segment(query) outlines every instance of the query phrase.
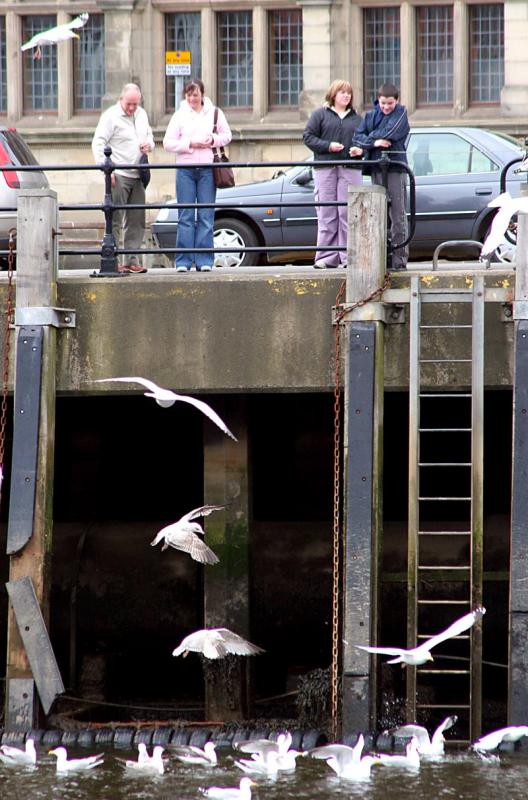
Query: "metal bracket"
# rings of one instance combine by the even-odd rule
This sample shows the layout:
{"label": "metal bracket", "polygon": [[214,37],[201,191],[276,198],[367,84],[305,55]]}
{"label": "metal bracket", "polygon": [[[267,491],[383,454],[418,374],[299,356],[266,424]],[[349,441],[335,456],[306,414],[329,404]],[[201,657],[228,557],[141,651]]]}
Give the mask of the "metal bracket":
{"label": "metal bracket", "polygon": [[[357,322],[378,321],[387,324],[404,324],[406,320],[405,309],[404,305],[375,302],[369,302],[364,305],[355,307],[353,304],[344,304],[339,307],[339,314],[345,311],[344,317],[340,317],[340,322]],[[336,325],[337,317],[337,307],[332,307],[332,324]]]}
{"label": "metal bracket", "polygon": [[73,309],[68,309],[44,306],[35,306],[33,307],[16,307],[15,312],[15,326],[52,326],[58,328],[76,328],[76,311]]}
{"label": "metal bracket", "polygon": [[17,624],[27,655],[44,713],[48,714],[56,697],[65,691],[64,686],[49,637],[46,626],[31,578],[27,576],[17,580],[7,582],[6,586]]}

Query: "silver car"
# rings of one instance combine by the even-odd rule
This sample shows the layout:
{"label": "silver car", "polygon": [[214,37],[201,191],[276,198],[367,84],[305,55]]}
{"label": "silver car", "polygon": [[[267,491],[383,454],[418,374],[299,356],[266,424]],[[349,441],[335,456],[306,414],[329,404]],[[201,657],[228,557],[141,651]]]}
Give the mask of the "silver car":
{"label": "silver car", "polygon": [[[409,165],[414,173],[416,181],[416,230],[409,249],[411,258],[430,258],[438,244],[447,240],[484,240],[496,210],[488,207],[488,203],[500,193],[500,177],[503,167],[525,154],[518,142],[510,136],[488,130],[466,127],[425,127],[412,129],[407,148]],[[298,245],[315,245],[317,232],[315,207],[308,205],[314,201],[311,166],[307,164],[276,173],[272,179],[217,191],[217,202],[226,207],[215,210],[215,247],[286,247],[288,251],[255,253],[218,253],[214,259],[217,266],[251,266],[265,262],[309,260],[311,253],[295,250]],[[160,249],[175,246],[177,210],[169,207],[161,210],[152,226],[153,237]],[[519,194],[521,182],[526,180],[526,174],[514,174],[515,164],[507,172],[507,189],[514,196]],[[444,250],[442,257],[470,257],[477,254],[466,247]],[[497,254],[500,260],[511,260],[514,250],[507,240]],[[262,208],[247,208],[247,204],[261,202],[265,204]],[[288,202],[295,203],[307,202],[306,206],[288,206]],[[286,203],[282,208],[275,204]]]}
{"label": "silver car", "polygon": [[[48,181],[43,171],[23,171],[17,170],[18,166],[23,165],[32,166],[38,163],[33,153],[16,130],[11,128],[0,128],[0,168],[9,167],[9,169],[0,171],[0,251],[8,250],[9,231],[16,228],[18,194],[21,188],[28,189],[39,189],[48,187]],[[0,252],[0,262],[5,262],[7,255]]]}

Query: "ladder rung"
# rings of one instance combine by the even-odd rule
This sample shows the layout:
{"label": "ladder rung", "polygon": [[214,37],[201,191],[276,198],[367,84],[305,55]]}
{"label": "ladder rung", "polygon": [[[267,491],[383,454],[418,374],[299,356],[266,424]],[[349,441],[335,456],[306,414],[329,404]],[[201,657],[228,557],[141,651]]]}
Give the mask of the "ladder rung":
{"label": "ladder rung", "polygon": [[470,497],[429,497],[419,496],[418,499],[420,501],[470,501],[473,499]]}
{"label": "ladder rung", "polygon": [[419,462],[418,466],[423,467],[471,467],[473,463],[469,462]]}
{"label": "ladder rung", "polygon": [[471,329],[473,326],[470,324],[456,324],[438,325],[440,324],[432,325],[423,325],[419,324],[420,329]]}
{"label": "ladder rung", "polygon": [[473,428],[419,428],[419,433],[428,432],[471,432]]}
{"label": "ladder rung", "polygon": [[446,571],[444,570],[455,571],[467,570],[471,569],[471,565],[461,566],[443,565],[439,566],[429,565],[418,565],[418,569],[423,570],[429,570]]}
{"label": "ladder rung", "polygon": [[418,604],[427,605],[425,604],[434,605],[459,605],[470,604],[470,600],[468,599],[466,600],[417,600]]}
{"label": "ladder rung", "polygon": [[420,393],[419,396],[424,399],[447,398],[451,399],[464,398],[471,398],[473,394],[469,393],[459,393],[451,392],[449,393]]}
{"label": "ladder rung", "polygon": [[470,529],[469,531],[418,531],[418,536],[423,535],[442,536],[446,535],[455,536],[469,536],[473,533]]}
{"label": "ladder rung", "polygon": [[471,670],[450,670],[432,669],[426,668],[428,669],[421,670],[420,673],[422,676],[426,674],[443,675],[469,675]]}
{"label": "ladder rung", "polygon": [[443,359],[436,358],[432,359],[419,359],[419,363],[472,363],[472,359],[465,359],[445,358]]}
{"label": "ladder rung", "polygon": [[469,709],[471,706],[468,704],[458,704],[454,703],[446,704],[429,704],[417,703],[416,706],[418,708],[441,709],[450,708]]}

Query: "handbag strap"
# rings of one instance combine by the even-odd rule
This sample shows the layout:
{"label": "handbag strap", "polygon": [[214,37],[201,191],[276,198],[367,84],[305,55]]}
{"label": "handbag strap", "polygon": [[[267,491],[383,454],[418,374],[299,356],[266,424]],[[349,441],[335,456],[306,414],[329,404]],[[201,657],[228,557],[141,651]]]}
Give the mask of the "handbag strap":
{"label": "handbag strap", "polygon": [[[215,134],[217,133],[217,123],[219,110],[218,107],[215,107],[214,111],[213,128],[212,133]],[[212,149],[216,154],[219,159],[220,155],[225,159],[225,151],[223,145],[219,148],[215,146]]]}

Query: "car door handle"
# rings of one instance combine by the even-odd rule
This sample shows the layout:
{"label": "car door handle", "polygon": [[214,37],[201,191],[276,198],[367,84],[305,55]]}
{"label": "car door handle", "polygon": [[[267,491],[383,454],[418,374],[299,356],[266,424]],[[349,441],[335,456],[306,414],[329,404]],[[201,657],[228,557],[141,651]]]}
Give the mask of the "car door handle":
{"label": "car door handle", "polygon": [[488,188],[476,189],[475,192],[476,195],[491,195],[492,193],[492,189],[493,188],[489,187]]}

